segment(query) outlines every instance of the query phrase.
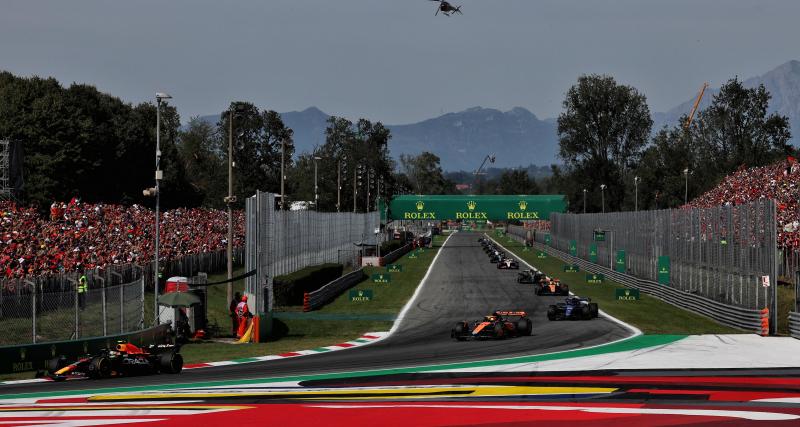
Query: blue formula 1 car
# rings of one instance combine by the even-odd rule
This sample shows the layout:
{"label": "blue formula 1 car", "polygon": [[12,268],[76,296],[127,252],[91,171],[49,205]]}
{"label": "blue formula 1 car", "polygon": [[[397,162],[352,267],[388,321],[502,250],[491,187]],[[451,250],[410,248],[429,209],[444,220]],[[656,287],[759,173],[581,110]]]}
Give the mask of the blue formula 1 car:
{"label": "blue formula 1 car", "polygon": [[549,306],[547,316],[550,321],[561,320],[588,320],[599,317],[599,308],[597,303],[592,303],[590,298],[583,298],[575,296],[571,296],[566,298],[564,303],[560,303]]}

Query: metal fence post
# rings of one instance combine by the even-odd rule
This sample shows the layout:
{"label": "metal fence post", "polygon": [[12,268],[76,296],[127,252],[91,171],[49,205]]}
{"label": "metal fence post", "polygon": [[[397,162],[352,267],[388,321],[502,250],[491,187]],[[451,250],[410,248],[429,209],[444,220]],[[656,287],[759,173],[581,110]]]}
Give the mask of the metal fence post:
{"label": "metal fence post", "polygon": [[74,326],[73,339],[79,339],[79,300],[77,290],[77,284],[76,280],[69,277],[65,278],[72,287],[71,294],[73,296],[74,308]]}
{"label": "metal fence post", "polygon": [[36,320],[37,314],[36,300],[37,296],[36,287],[37,284],[29,280],[25,280],[25,283],[31,286],[32,292],[31,304],[32,318],[32,342],[35,344],[37,341],[36,334],[37,336],[37,324]]}
{"label": "metal fence post", "polygon": [[120,333],[124,333],[125,332],[124,323],[124,285],[120,283],[119,287],[120,299]]}
{"label": "metal fence post", "polygon": [[145,327],[145,288],[144,277],[140,277],[140,287],[141,293],[140,297],[141,311],[141,318],[140,322],[139,329],[143,330]]}
{"label": "metal fence post", "polygon": [[101,281],[101,298],[102,314],[103,332],[103,336],[108,336],[107,329],[107,323],[106,300],[106,280],[101,277],[96,277],[96,279]]}

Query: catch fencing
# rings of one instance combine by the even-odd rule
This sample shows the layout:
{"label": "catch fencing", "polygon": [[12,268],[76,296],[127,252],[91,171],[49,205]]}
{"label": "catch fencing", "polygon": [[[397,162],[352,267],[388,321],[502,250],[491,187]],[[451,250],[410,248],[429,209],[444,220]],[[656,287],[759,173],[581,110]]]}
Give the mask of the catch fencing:
{"label": "catch fencing", "polygon": [[[152,300],[145,311],[142,307],[143,295],[153,292],[153,263],[143,265],[131,264],[109,265],[101,269],[86,270],[88,290],[79,298],[77,291],[79,272],[70,272],[25,278],[3,279],[0,283],[0,329],[9,332],[0,337],[0,345],[47,342],[134,332],[154,324]],[[226,251],[218,251],[183,256],[179,259],[163,262],[162,277],[181,276],[192,277],[201,272],[221,271],[227,266]],[[244,257],[244,247],[238,247],[233,250],[234,264],[241,265]],[[143,312],[147,313],[147,318],[142,321]],[[159,311],[167,309],[160,305]],[[86,305],[81,309],[83,299]]]}
{"label": "catch fencing", "polygon": [[121,334],[144,329],[144,278],[132,282],[90,289],[82,293],[78,292],[77,282],[69,282],[60,288],[48,288],[30,281],[12,295],[4,294],[0,295],[0,328],[3,332],[0,336],[0,346],[73,340],[84,338]]}
{"label": "catch fencing", "polygon": [[259,192],[246,200],[246,220],[245,271],[257,270],[256,274],[246,279],[246,292],[255,297],[255,308],[258,312],[271,311],[273,307],[272,280],[277,276],[293,272],[308,266],[331,262],[354,266],[359,264],[359,249],[378,245],[379,212],[359,213],[336,213],[309,211],[277,211],[274,193]]}
{"label": "catch fencing", "polygon": [[[564,253],[574,253],[577,257],[603,267],[658,284],[658,257],[668,255],[670,263],[670,281],[659,285],[703,298],[711,304],[715,302],[746,311],[770,308],[770,326],[773,333],[776,323],[776,282],[778,263],[776,208],[773,200],[761,200],[750,204],[702,209],[685,209],[595,214],[555,214],[551,216],[550,246]],[[529,233],[522,227],[511,226],[508,231],[523,238]],[[548,233],[533,230],[534,241],[546,243]],[[762,276],[770,276],[771,287],[762,287]],[[602,231],[603,239],[595,239],[595,231]]]}

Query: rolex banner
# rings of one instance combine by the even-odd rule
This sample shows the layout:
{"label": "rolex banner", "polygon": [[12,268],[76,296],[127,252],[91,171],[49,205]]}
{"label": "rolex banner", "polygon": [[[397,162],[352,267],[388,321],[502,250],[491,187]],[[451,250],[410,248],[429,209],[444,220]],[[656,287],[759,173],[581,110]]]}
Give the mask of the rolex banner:
{"label": "rolex banner", "polygon": [[428,220],[432,221],[451,220],[547,220],[553,212],[559,213],[566,211],[566,197],[561,195],[401,195],[393,198],[389,206],[389,219],[400,220]]}
{"label": "rolex banner", "polygon": [[623,273],[627,272],[626,271],[626,254],[625,250],[618,250],[615,265],[615,271]]}
{"label": "rolex banner", "polygon": [[590,244],[589,247],[589,261],[592,263],[597,263],[598,254],[597,245],[595,244]]}
{"label": "rolex banner", "polygon": [[669,285],[670,283],[670,275],[671,271],[670,258],[669,256],[658,256],[658,284]]}
{"label": "rolex banner", "polygon": [[575,240],[571,240],[569,243],[569,252],[571,256],[577,256],[577,241]]}

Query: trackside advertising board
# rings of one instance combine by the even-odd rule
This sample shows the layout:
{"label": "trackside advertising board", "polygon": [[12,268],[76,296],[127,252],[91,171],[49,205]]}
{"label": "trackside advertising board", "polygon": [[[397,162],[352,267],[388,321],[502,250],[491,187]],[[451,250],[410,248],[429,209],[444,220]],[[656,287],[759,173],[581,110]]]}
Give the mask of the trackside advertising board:
{"label": "trackside advertising board", "polygon": [[364,289],[360,290],[349,290],[349,297],[352,302],[370,302],[373,298],[373,291],[370,289]]}
{"label": "trackside advertising board", "polygon": [[566,198],[562,195],[401,195],[393,198],[389,207],[389,219],[400,220],[427,220],[431,221],[448,220],[547,220],[553,212],[566,212]]}

